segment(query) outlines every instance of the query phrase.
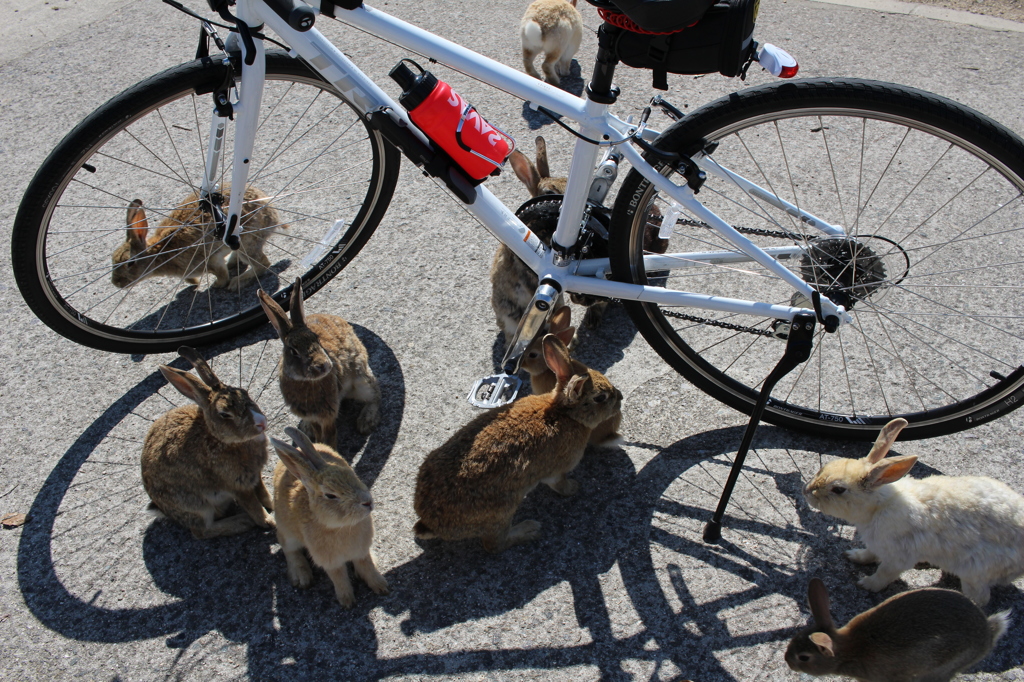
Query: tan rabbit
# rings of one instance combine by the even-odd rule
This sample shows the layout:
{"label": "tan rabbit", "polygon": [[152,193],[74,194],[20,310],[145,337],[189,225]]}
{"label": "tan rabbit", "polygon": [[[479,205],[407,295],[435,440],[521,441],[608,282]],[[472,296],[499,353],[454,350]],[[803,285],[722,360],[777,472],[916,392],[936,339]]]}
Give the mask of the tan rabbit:
{"label": "tan rabbit", "polygon": [[932,476],[921,480],[904,478],[916,462],[916,456],[885,457],[907,420],[897,418],[884,426],[868,455],[861,459],[839,459],[826,463],[805,488],[804,494],[811,507],[853,524],[866,548],[847,550],[846,557],[859,564],[880,563],[875,573],[858,581],[858,585],[877,593],[918,562],[927,562],[959,577],[964,594],[981,606],[989,602],[990,586],[1009,583],[1024,574],[1024,497],[999,481],[983,476]]}
{"label": "tan rabbit", "polygon": [[[237,534],[254,526],[270,527],[274,524],[265,511],[273,511],[273,503],[261,477],[262,470],[267,461],[266,418],[244,390],[224,385],[194,349],[182,346],[178,353],[191,362],[202,379],[168,366],[159,366],[160,372],[176,389],[196,404],[172,408],[153,423],[144,441],[141,464],[143,486],[153,502],[150,508],[187,528],[197,539]],[[220,518],[234,500],[245,511],[226,518]]]}
{"label": "tan rabbit", "polygon": [[828,592],[821,580],[813,577],[808,587],[808,597],[814,623],[792,639],[785,654],[785,660],[792,670],[813,675],[845,675],[864,682],[946,682],[989,654],[997,641],[1007,631],[1009,610],[988,617],[964,595],[951,590],[928,588],[903,592],[856,616],[841,628],[836,628],[830,613]]}
{"label": "tan rabbit", "polygon": [[[237,290],[267,270],[271,263],[264,252],[265,243],[276,230],[287,228],[265,194],[250,185],[244,194],[240,250],[233,252],[215,236],[214,221],[207,205],[200,200],[197,193],[192,193],[163,219],[157,228],[150,233],[148,220],[141,200],[135,198],[128,207],[126,239],[112,254],[111,282],[118,288],[125,288],[150,277],[163,276],[181,278],[190,285],[198,285],[203,274],[209,272],[215,276],[213,287]],[[232,278],[229,271],[238,261],[249,266],[241,275]],[[230,187],[223,187],[224,196],[230,193]]]}
{"label": "tan rabbit", "polygon": [[307,429],[312,439],[336,448],[336,421],[342,399],[351,399],[364,404],[355,424],[360,433],[368,434],[379,425],[380,389],[368,363],[367,351],[348,322],[338,316],[322,314],[304,315],[301,282],[301,278],[295,278],[290,297],[290,320],[280,305],[261,289],[258,293],[262,306],[283,342],[283,352],[279,367],[279,385],[285,402],[293,413],[304,421],[299,427]]}
{"label": "tan rabbit", "polygon": [[348,463],[331,448],[322,444],[315,445],[300,431],[289,426],[284,432],[297,444],[297,448],[276,439],[271,440],[280,458],[274,472],[277,536],[287,562],[289,579],[295,587],[306,588],[312,583],[312,568],[303,553],[304,548],[316,565],[324,569],[333,582],[338,602],[349,609],[355,601],[346,563],[352,562],[356,572],[376,594],[388,594],[388,584],[376,567],[371,549],[374,534],[372,497]]}
{"label": "tan rabbit", "polygon": [[528,7],[522,20],[520,30],[522,45],[524,69],[530,76],[540,79],[541,75],[537,71],[533,62],[542,51],[545,55],[542,66],[543,80],[556,87],[560,85],[560,76],[569,75],[572,59],[581,45],[583,34],[583,20],[576,6],[576,0],[535,0]]}
{"label": "tan rabbit", "polygon": [[413,506],[419,518],[413,529],[418,538],[454,540],[479,537],[486,551],[498,552],[510,546],[536,538],[541,524],[532,520],[510,525],[522,498],[542,481],[562,496],[575,495],[579,483],[565,476],[581,461],[592,429],[620,412],[622,395],[601,373],[571,362],[565,345],[556,337],[548,334],[543,341],[544,356],[557,378],[557,387],[549,393],[527,397],[476,417],[452,436],[447,443],[427,455],[419,470]]}
{"label": "tan rabbit", "polygon": [[[537,338],[527,348],[523,355],[521,366],[530,375],[533,394],[538,395],[551,392],[557,387],[557,376],[547,365],[544,358],[542,338]],[[595,427],[591,433],[588,443],[596,447],[607,448],[616,447],[622,443],[622,438],[618,431],[621,421],[621,412],[616,412],[612,417]],[[549,323],[549,333],[555,335],[567,347],[575,335],[575,328],[571,326],[571,308],[564,306],[554,312]],[[574,369],[578,372],[586,369],[583,363],[573,360]]]}

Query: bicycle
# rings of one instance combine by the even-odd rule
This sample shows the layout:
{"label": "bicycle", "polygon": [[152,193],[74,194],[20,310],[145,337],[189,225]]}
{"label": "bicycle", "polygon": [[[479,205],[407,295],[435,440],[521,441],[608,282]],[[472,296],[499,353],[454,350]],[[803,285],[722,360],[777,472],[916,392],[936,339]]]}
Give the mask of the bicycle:
{"label": "bicycle", "polygon": [[[301,275],[305,297],[314,293],[356,257],[381,220],[397,184],[399,151],[442,180],[487,229],[541,276],[541,288],[506,357],[507,369],[543,323],[558,292],[621,299],[645,339],[676,370],[714,398],[749,414],[795,315],[812,313],[818,322],[812,355],[769,402],[763,418],[776,424],[836,436],[869,439],[893,416],[909,419],[905,438],[924,438],[969,428],[1013,411],[1024,397],[1024,367],[1018,362],[1022,298],[1013,296],[1023,263],[1012,255],[1024,202],[1024,142],[999,124],[950,100],[902,86],[854,79],[820,79],[774,83],[740,91],[684,116],[662,133],[612,115],[615,56],[600,51],[588,97],[578,98],[359,3],[353,10],[320,3],[344,22],[490,84],[580,127],[552,248],[542,243],[483,185],[466,184],[398,104],[312,26],[313,10],[290,0],[237,0],[235,29],[222,49],[144,80],[104,105],[73,130],[45,161],[26,191],[15,224],[11,248],[17,282],[28,305],[48,326],[75,342],[108,351],[151,353],[230,337],[264,320],[255,295],[257,286],[285,301],[294,275]],[[285,222],[267,242],[277,259],[247,287],[215,289],[202,271],[167,282],[152,277],[118,290],[104,261],[122,231],[140,226],[122,217],[137,194],[162,200],[148,211],[166,218],[191,191],[216,215],[220,233],[201,243],[207,254],[238,243],[243,189],[258,185]],[[609,259],[583,258],[582,249],[595,237],[586,216],[601,208],[587,203],[602,147],[614,148],[631,166],[607,219]],[[299,57],[264,49],[263,24],[269,26]],[[663,254],[644,246],[652,230],[669,243]],[[234,20],[223,1],[211,0],[211,8]],[[231,198],[217,194],[230,183]]]}

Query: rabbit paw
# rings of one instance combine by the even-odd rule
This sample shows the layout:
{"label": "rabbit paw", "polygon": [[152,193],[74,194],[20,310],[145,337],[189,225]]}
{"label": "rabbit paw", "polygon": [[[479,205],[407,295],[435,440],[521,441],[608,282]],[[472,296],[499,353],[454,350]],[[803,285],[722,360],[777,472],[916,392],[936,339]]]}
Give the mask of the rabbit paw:
{"label": "rabbit paw", "polygon": [[379,406],[375,403],[367,403],[362,409],[357,419],[356,426],[360,434],[367,435],[376,429],[380,422]]}
{"label": "rabbit paw", "polygon": [[851,561],[858,564],[872,564],[878,562],[878,557],[867,549],[851,549],[844,552],[844,555]]}
{"label": "rabbit paw", "polygon": [[563,496],[567,497],[575,495],[579,490],[579,484],[577,480],[561,477],[554,481],[547,480],[543,481],[548,484],[554,491]]}
{"label": "rabbit paw", "polygon": [[288,576],[291,583],[294,587],[301,589],[307,588],[311,585],[313,577],[312,570],[309,564],[302,556],[301,561],[297,560],[293,562],[289,556],[288,567]]}
{"label": "rabbit paw", "polygon": [[387,581],[383,576],[377,575],[377,576],[365,581],[373,592],[380,595],[385,595],[389,594],[389,587]]}
{"label": "rabbit paw", "polygon": [[858,581],[857,585],[862,588],[872,592],[879,592],[886,588],[886,587],[891,581],[879,577],[877,573],[873,575],[865,577]]}

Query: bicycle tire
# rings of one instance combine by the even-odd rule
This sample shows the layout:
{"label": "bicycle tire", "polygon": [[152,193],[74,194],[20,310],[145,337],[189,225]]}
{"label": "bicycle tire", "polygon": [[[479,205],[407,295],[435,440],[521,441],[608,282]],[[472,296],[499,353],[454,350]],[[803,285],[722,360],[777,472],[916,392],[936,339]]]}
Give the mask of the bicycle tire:
{"label": "bicycle tire", "polygon": [[[12,258],[18,287],[31,310],[54,331],[84,346],[119,353],[170,352],[182,344],[203,345],[229,338],[266,320],[255,293],[260,288],[284,301],[297,275],[308,298],[355,258],[383,217],[396,186],[400,165],[399,154],[335,88],[302,62],[280,51],[267,51],[265,88],[248,183],[269,198],[276,220],[261,250],[269,267],[263,271],[237,258],[234,275],[250,274],[219,289],[209,266],[215,257],[194,257],[217,243],[211,219],[186,266],[193,269],[174,277],[148,276],[118,288],[113,282],[112,253],[125,240],[129,202],[140,197],[148,217],[163,217],[163,223],[176,225],[173,211],[187,206],[203,177],[214,89],[224,84],[232,67],[220,59],[204,58],[173,67],[120,93],[81,122],[50,154],[32,180],[19,207],[12,234]],[[228,122],[218,179],[219,188],[229,184],[233,125]]]}
{"label": "bicycle tire", "polygon": [[[710,172],[697,198],[760,246],[799,246],[784,263],[817,289],[848,305],[855,321],[828,335],[818,325],[812,357],[777,385],[762,419],[778,425],[834,437],[872,440],[881,425],[898,416],[910,421],[902,439],[923,438],[956,432],[990,421],[1018,407],[1024,398],[1024,369],[1021,365],[1024,311],[1021,218],[1024,213],[1024,141],[998,123],[946,98],[907,87],[858,79],[811,79],[750,88],[710,103],[672,125],[654,143],[659,149],[693,156],[706,151],[712,160],[827,221],[848,226],[846,238],[813,237],[807,225]],[[811,307],[775,276],[754,263],[710,263],[695,253],[736,248],[698,221],[676,218],[676,209],[633,169],[616,197],[610,231],[611,268],[617,281],[658,285],[674,281],[673,288],[721,296]],[[642,335],[669,364],[710,396],[750,415],[761,383],[782,354],[784,341],[773,335],[775,320],[689,309],[686,321],[654,303],[623,302]],[[642,263],[645,232],[661,231],[664,220],[672,221],[668,252],[682,255],[689,268],[647,273]],[[654,165],[665,175],[675,172],[662,162]]]}

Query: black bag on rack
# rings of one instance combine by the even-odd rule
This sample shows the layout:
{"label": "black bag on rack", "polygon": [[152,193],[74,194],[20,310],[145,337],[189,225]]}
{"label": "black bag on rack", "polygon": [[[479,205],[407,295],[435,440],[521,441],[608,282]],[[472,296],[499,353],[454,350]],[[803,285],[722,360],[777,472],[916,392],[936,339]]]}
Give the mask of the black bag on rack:
{"label": "black bag on rack", "polygon": [[[634,32],[608,22],[616,16],[606,17],[606,22],[599,28],[599,38],[607,41],[619,61],[628,66],[654,70],[654,88],[667,89],[666,73],[687,74],[704,74],[717,72],[729,77],[740,75],[753,56],[756,44],[753,40],[753,31],[759,7],[759,0],[720,0],[700,16],[696,23],[676,32],[668,34],[654,34]],[[638,4],[646,7],[667,4],[641,0]],[[623,9],[629,0],[615,0],[616,7]],[[644,21],[649,25],[654,20],[643,14]],[[632,14],[623,13],[640,26]]]}

